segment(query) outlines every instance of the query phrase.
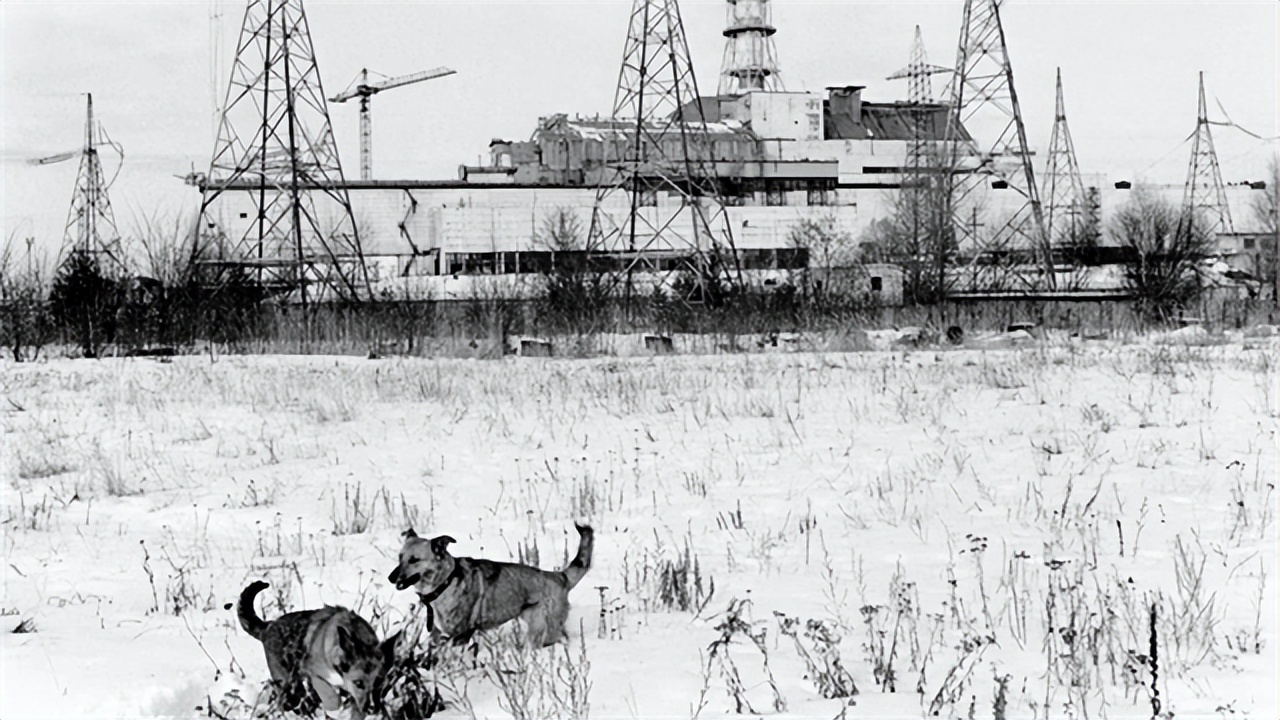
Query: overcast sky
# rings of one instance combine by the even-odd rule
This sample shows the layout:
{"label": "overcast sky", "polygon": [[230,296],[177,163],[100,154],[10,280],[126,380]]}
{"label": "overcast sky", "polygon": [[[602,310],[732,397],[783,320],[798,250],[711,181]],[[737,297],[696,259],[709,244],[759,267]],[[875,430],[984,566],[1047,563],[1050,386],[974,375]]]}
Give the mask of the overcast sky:
{"label": "overcast sky", "polygon": [[[245,5],[237,0],[144,1],[86,0],[75,2],[5,0],[0,6],[3,29],[3,218],[5,234],[59,243],[76,172],[75,161],[33,168],[26,160],[79,147],[83,136],[84,92],[94,92],[95,110],[110,136],[124,147],[125,163],[110,194],[123,233],[142,215],[189,215],[199,195],[173,176],[207,169],[213,141],[213,27],[221,28],[219,76],[226,80]],[[393,2],[309,0],[307,10],[327,97],[347,86],[362,67],[393,76],[446,64],[459,74],[385,92],[373,98],[374,178],[453,178],[460,163],[476,163],[491,138],[528,139],[539,117],[555,113],[607,114],[612,103],[631,0]],[[1277,40],[1280,24],[1276,1],[1122,2],[1007,0],[1001,12],[1032,148],[1045,151],[1053,121],[1055,67],[1062,67],[1069,120],[1082,172],[1175,185],[1183,182],[1195,120],[1197,71],[1205,72],[1211,118],[1233,122],[1267,139],[1277,137]],[[963,2],[774,0],[775,41],[787,89],[819,91],[826,85],[861,84],[871,101],[906,99],[905,82],[883,79],[907,63],[914,25],[920,24],[932,63],[953,65]],[[719,0],[684,0],[681,6],[702,94],[714,93],[724,42],[725,3]],[[1213,129],[1226,182],[1260,179],[1276,145],[1227,126]],[[352,103],[330,107],[346,175],[358,178],[357,107]]]}

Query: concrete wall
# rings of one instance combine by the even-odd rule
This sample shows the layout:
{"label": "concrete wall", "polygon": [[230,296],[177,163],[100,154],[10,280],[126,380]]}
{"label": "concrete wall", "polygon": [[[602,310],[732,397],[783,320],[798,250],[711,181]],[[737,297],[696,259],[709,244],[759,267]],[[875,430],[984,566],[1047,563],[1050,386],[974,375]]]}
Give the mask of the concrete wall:
{"label": "concrete wall", "polygon": [[[369,256],[400,256],[401,270],[416,246],[418,253],[510,252],[546,249],[534,239],[545,218],[560,206],[575,211],[585,233],[589,228],[595,196],[593,188],[461,188],[351,190],[350,195],[364,250]],[[788,247],[787,232],[798,220],[834,215],[841,228],[857,242],[872,221],[890,214],[896,190],[842,188],[828,195],[829,206],[810,206],[805,190],[783,193],[784,206],[763,206],[765,198],[753,198],[757,205],[726,208],[736,245],[744,249]],[[230,237],[240,238],[253,222],[253,207],[247,192],[226,192],[219,201],[217,214]],[[1237,231],[1248,232],[1258,227],[1250,203],[1267,191],[1231,186],[1227,191]],[[1013,190],[992,190],[988,186],[981,191],[984,226],[1013,211],[1022,200]],[[1101,187],[1104,232],[1116,209],[1131,198],[1133,190],[1117,190],[1111,185]],[[659,206],[648,210],[653,223],[672,209],[671,199],[659,196]],[[620,218],[625,216],[625,195],[620,193],[614,197],[613,214]],[[1181,187],[1169,187],[1160,190],[1172,203],[1181,203]],[[439,271],[420,258],[414,261],[413,273]],[[677,217],[678,227],[691,227],[691,220]],[[851,162],[862,162],[861,156],[850,151]],[[388,273],[396,265],[387,260]],[[856,145],[867,141],[848,141]],[[1242,248],[1223,248],[1239,252]]]}
{"label": "concrete wall", "polygon": [[739,101],[744,111],[737,114],[749,114],[750,128],[759,138],[813,141],[821,140],[823,136],[822,96],[811,93],[789,92],[770,93],[754,92],[743,96]]}
{"label": "concrete wall", "polygon": [[[369,255],[405,256],[417,252],[478,253],[547,250],[535,237],[546,218],[562,206],[576,213],[585,236],[590,226],[595,196],[593,188],[463,188],[398,190],[378,188],[349,191],[364,250]],[[865,229],[867,218],[865,207],[876,207],[875,191],[843,190],[830,194],[832,206],[809,206],[806,191],[784,193],[785,207],[754,206],[726,208],[736,245],[744,249],[788,247],[787,231],[801,219],[835,215],[845,230],[856,236]],[[252,214],[253,208],[248,192],[227,192],[220,198],[218,216],[229,234],[239,238],[253,222],[252,217],[238,218],[239,213]],[[651,225],[660,225],[669,220],[680,230],[693,227],[688,209],[679,213],[677,199],[660,193],[657,207],[643,209]],[[626,195],[619,192],[605,208],[619,220],[627,215]]]}

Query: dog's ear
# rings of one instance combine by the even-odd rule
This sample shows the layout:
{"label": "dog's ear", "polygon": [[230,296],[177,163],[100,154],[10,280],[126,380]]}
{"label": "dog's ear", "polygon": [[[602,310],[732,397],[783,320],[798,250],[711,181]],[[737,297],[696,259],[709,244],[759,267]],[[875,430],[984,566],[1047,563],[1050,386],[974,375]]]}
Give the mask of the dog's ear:
{"label": "dog's ear", "polygon": [[339,649],[348,657],[352,656],[354,649],[353,639],[347,627],[342,624],[337,624],[336,631]]}
{"label": "dog's ear", "polygon": [[410,526],[407,530],[402,533],[402,537],[409,538],[417,538],[418,536],[414,529]]}
{"label": "dog's ear", "polygon": [[442,535],[434,538],[430,541],[432,550],[434,554],[440,557],[444,557],[447,553],[447,546],[451,543],[457,542],[452,536]]}

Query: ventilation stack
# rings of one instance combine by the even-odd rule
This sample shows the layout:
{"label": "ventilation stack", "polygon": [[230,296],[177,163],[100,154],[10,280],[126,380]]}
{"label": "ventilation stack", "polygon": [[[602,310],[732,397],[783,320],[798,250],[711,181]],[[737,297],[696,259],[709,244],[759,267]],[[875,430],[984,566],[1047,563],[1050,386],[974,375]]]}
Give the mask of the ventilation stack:
{"label": "ventilation stack", "polygon": [[723,32],[726,42],[718,91],[719,95],[739,95],[753,91],[779,92],[784,90],[777,61],[777,55],[772,36],[777,32],[771,21],[771,8],[769,0],[727,0],[727,17],[726,28]]}

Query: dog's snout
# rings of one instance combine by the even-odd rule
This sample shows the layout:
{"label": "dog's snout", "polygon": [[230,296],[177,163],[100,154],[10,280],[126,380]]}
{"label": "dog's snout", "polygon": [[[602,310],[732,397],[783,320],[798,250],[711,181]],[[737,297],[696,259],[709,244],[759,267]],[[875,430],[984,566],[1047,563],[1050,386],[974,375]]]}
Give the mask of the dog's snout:
{"label": "dog's snout", "polygon": [[401,572],[401,568],[397,566],[388,577],[389,582],[393,583],[398,590],[403,590],[416,584],[422,575],[414,574],[410,576],[406,576]]}

